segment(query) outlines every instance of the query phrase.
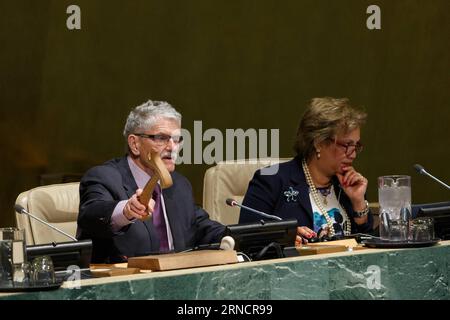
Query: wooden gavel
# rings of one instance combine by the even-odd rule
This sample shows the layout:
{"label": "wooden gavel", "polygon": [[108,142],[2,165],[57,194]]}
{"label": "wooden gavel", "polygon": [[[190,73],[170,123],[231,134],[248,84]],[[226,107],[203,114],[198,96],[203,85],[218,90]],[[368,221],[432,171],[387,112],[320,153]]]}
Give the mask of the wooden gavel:
{"label": "wooden gavel", "polygon": [[[171,176],[165,165],[161,159],[159,153],[151,151],[148,155],[146,163],[149,168],[154,172],[151,178],[146,184],[141,194],[138,198],[140,203],[147,207],[152,196],[155,187],[159,179],[160,183],[161,189],[165,189],[170,187],[173,183]],[[145,215],[147,216],[143,216],[141,220],[145,220],[149,219],[150,215]]]}

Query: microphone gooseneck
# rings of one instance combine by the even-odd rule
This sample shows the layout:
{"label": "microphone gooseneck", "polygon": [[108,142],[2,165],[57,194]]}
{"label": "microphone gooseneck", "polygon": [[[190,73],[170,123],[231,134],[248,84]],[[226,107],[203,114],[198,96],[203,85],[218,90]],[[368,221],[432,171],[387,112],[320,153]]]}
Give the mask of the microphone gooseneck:
{"label": "microphone gooseneck", "polygon": [[245,209],[252,212],[257,214],[265,218],[270,219],[281,221],[283,220],[283,219],[277,216],[268,214],[241,204],[232,199],[228,198],[227,200],[226,198],[226,204],[233,207],[233,206],[237,206]]}
{"label": "microphone gooseneck", "polygon": [[425,170],[424,167],[418,164],[415,164],[414,167],[419,174],[425,175],[431,178],[446,188],[450,190],[450,186],[445,183],[432,175]]}
{"label": "microphone gooseneck", "polygon": [[235,239],[230,236],[225,236],[221,239],[221,243],[215,243],[203,244],[195,246],[196,247],[189,248],[180,252],[187,252],[203,250],[234,250],[235,244]]}
{"label": "microphone gooseneck", "polygon": [[[14,210],[20,214],[24,214],[36,220],[59,233],[64,235],[74,241],[77,242],[78,240],[72,236],[65,232],[57,228],[43,220],[30,213],[24,208],[20,205],[19,204],[15,204],[14,208],[16,209]],[[53,246],[57,246],[56,245],[53,241]]]}

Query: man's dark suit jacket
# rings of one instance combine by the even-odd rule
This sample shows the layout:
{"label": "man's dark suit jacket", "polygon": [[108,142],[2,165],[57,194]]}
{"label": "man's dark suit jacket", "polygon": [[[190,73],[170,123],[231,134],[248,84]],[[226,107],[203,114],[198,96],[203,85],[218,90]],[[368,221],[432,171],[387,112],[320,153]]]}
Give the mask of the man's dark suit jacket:
{"label": "man's dark suit jacket", "polygon": [[[278,172],[273,175],[262,175],[260,170],[256,171],[252,180],[251,180],[242,205],[244,205],[266,213],[276,215],[284,219],[297,219],[299,226],[306,226],[313,230],[313,215],[312,208],[309,196],[309,187],[307,183],[299,157],[297,157],[292,160],[284,163],[279,164]],[[332,182],[337,196],[350,217],[352,224],[352,233],[360,232],[365,233],[372,231],[373,216],[369,211],[368,222],[362,225],[357,225],[352,218],[354,214],[350,199],[341,188],[337,177],[333,177]],[[245,209],[241,209],[239,223],[247,223],[261,220],[262,218]],[[293,192],[298,191],[297,196],[288,199],[288,195]],[[268,172],[273,172],[273,170],[268,170]]]}
{"label": "man's dark suit jacket", "polygon": [[[112,263],[125,260],[130,257],[159,252],[159,238],[150,218],[144,222],[139,220],[125,227],[117,234],[113,233],[111,227],[111,215],[119,201],[128,199],[135,193],[138,188],[129,167],[126,157],[111,160],[102,165],[90,169],[83,177],[80,184],[80,203],[77,235],[78,239],[92,239],[93,243],[92,263]],[[172,175],[173,185],[169,188],[162,190],[166,211],[172,234],[175,251],[182,251],[203,244],[219,242],[224,232],[224,226],[209,219],[209,215],[202,209],[194,204],[191,185],[185,177],[173,171]]]}

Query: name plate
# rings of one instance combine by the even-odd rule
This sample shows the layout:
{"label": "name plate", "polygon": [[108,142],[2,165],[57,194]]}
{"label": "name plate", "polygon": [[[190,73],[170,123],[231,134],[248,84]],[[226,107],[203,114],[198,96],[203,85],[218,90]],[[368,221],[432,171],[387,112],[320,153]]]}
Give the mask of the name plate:
{"label": "name plate", "polygon": [[303,245],[300,247],[296,247],[297,250],[300,256],[311,255],[323,254],[328,253],[343,252],[348,251],[348,247],[347,247],[343,245],[318,245],[314,244],[316,245]]}

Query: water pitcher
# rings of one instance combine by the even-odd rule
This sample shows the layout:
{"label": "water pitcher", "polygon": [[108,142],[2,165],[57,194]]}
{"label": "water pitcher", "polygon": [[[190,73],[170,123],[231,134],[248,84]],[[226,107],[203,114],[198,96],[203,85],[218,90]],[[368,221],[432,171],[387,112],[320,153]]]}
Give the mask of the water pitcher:
{"label": "water pitcher", "polygon": [[404,175],[391,175],[389,176],[382,176],[378,178],[378,187],[380,211],[380,236],[382,240],[399,241],[404,241],[408,240],[409,232],[409,226],[411,219],[411,177]]}

